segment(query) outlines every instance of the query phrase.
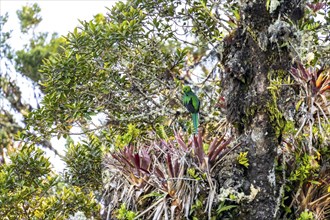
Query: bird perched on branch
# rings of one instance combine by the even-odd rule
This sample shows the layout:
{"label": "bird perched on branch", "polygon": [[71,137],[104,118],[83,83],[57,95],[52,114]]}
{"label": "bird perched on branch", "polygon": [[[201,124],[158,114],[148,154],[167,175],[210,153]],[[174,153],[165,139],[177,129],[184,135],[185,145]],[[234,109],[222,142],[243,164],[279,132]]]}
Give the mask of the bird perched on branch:
{"label": "bird perched on branch", "polygon": [[197,134],[198,132],[198,115],[200,107],[200,101],[196,95],[191,89],[190,86],[184,86],[183,89],[183,94],[184,92],[183,99],[183,103],[184,105],[191,114],[192,112],[192,117],[194,129],[194,133]]}

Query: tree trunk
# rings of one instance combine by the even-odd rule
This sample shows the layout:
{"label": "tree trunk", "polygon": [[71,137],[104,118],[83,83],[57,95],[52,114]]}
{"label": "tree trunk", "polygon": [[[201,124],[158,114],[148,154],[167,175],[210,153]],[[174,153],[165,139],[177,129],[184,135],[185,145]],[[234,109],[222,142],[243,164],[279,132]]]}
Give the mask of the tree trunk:
{"label": "tree trunk", "polygon": [[[262,1],[244,1],[240,9],[241,20],[238,29],[224,40],[221,62],[224,66],[226,71],[223,81],[223,91],[227,104],[227,119],[235,128],[235,132],[241,145],[232,155],[227,157],[219,174],[218,180],[222,190],[234,189],[245,194],[244,198],[240,203],[238,218],[246,220],[251,219],[275,219],[278,215],[278,210],[281,200],[279,190],[280,186],[275,177],[275,159],[281,139],[281,131],[285,123],[282,110],[278,105],[287,97],[274,95],[269,88],[271,78],[280,77],[287,74],[292,62],[288,46],[282,46],[294,35],[292,25],[287,22],[289,17],[293,20],[301,19],[293,13],[301,8],[287,0],[277,2],[283,2],[276,8],[266,8],[266,0]],[[249,166],[247,170],[242,166],[237,165],[237,153],[248,151]],[[277,18],[287,17],[285,22]]]}

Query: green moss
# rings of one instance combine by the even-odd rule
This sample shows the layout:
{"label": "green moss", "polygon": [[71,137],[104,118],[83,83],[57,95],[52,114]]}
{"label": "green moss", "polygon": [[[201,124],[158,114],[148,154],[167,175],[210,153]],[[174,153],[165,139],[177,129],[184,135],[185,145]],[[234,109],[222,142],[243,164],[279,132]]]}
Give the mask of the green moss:
{"label": "green moss", "polygon": [[126,204],[124,202],[117,211],[116,209],[116,217],[120,220],[132,220],[136,217],[137,213],[134,212],[129,210],[126,208]]}
{"label": "green moss", "polygon": [[322,145],[327,143],[327,140],[329,140],[329,135],[326,134],[330,134],[330,124],[326,122],[324,123],[317,124],[317,123],[314,124],[312,129],[313,137],[315,137],[318,142],[318,143],[321,147]]}
{"label": "green moss", "polygon": [[296,156],[296,161],[297,167],[290,175],[289,180],[292,181],[298,181],[301,187],[306,181],[306,180],[312,176],[318,175],[317,174],[317,172],[320,166],[317,160],[316,156],[312,156],[307,154],[302,155],[298,154]]}
{"label": "green moss", "polygon": [[288,75],[286,71],[281,70],[277,70],[279,71],[273,71],[269,72],[268,77],[269,83],[270,81],[270,85],[268,88],[269,91],[271,96],[271,99],[267,102],[266,107],[270,120],[275,128],[275,132],[277,136],[281,135],[282,131],[284,130],[286,125],[286,121],[284,119],[282,112],[278,109],[278,105],[277,103],[279,95],[281,88],[285,81],[285,79]]}
{"label": "green moss", "polygon": [[296,130],[295,125],[293,121],[287,121],[285,124],[283,131],[284,134],[294,134]]}
{"label": "green moss", "polygon": [[253,117],[257,111],[258,109],[256,105],[254,104],[253,103],[250,107],[245,110],[246,116],[249,118],[253,118]]}
{"label": "green moss", "polygon": [[282,132],[285,127],[286,122],[284,119],[282,114],[277,107],[277,103],[273,100],[271,100],[271,101],[267,103],[266,107],[268,111],[270,120],[272,123],[275,129],[276,136],[279,136]]}
{"label": "green moss", "polygon": [[256,106],[253,102],[253,104],[245,108],[247,109],[244,110],[245,114],[243,118],[242,116],[242,124],[243,122],[244,126],[246,126],[251,123],[252,118],[253,118],[258,110],[257,104]]}
{"label": "green moss", "polygon": [[297,220],[312,220],[314,219],[313,212],[311,212],[307,210],[303,212],[302,212]]}

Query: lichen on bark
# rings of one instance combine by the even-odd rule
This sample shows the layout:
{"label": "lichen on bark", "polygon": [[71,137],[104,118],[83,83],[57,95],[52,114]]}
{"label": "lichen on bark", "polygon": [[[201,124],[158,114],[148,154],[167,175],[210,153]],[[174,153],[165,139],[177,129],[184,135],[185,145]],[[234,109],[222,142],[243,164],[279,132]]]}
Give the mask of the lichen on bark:
{"label": "lichen on bark", "polygon": [[[238,150],[247,151],[250,164],[248,170],[236,164],[235,156],[228,156],[219,170],[220,174],[218,181],[224,192],[226,188],[235,189],[248,195],[252,195],[251,187],[259,189],[253,201],[244,200],[240,201],[239,214],[236,219],[272,219],[276,217],[278,209],[279,186],[275,180],[275,159],[278,146],[281,140],[281,132],[285,124],[285,120],[282,113],[286,109],[278,108],[278,103],[283,103],[284,96],[277,96],[269,90],[271,78],[288,73],[292,60],[289,49],[284,42],[294,36],[291,28],[276,30],[274,25],[282,13],[289,13],[297,6],[288,1],[283,1],[272,14],[266,9],[266,1],[243,1],[241,12],[241,19],[239,27],[223,41],[222,65],[225,67],[226,73],[222,81],[223,87],[223,94],[226,98],[227,110],[227,119],[235,128],[235,133],[242,147]],[[237,154],[237,150],[232,153]]]}

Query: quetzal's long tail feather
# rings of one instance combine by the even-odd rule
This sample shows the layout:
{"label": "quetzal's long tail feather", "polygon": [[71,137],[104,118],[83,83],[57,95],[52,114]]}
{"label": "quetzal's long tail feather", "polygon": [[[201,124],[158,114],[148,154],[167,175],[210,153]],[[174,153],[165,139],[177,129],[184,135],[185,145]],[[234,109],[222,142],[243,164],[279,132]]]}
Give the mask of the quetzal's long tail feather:
{"label": "quetzal's long tail feather", "polygon": [[192,113],[192,118],[193,122],[194,132],[196,135],[198,132],[198,113]]}

